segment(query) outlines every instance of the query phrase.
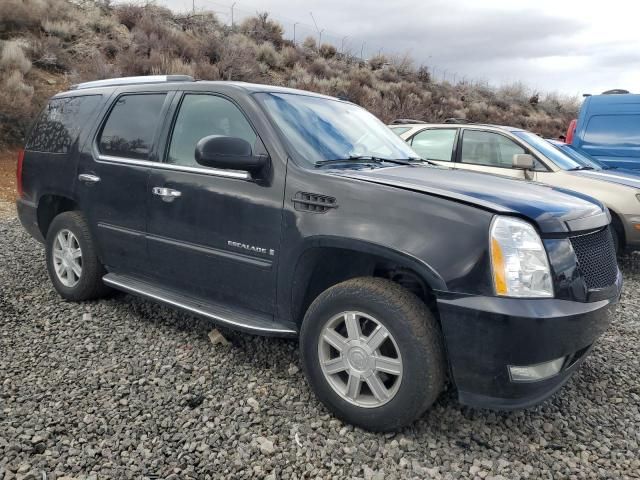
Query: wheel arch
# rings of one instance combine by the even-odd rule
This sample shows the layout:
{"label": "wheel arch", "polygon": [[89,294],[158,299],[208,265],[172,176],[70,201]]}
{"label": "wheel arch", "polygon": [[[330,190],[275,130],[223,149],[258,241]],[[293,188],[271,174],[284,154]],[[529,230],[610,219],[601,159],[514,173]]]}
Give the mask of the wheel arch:
{"label": "wheel arch", "polygon": [[609,206],[606,206],[609,210],[611,218],[611,225],[618,235],[618,238],[620,242],[619,246],[621,250],[626,247],[627,239],[626,229],[621,216],[613,209]]}
{"label": "wheel arch", "polygon": [[308,307],[319,294],[333,285],[352,278],[363,276],[369,276],[387,278],[407,288],[420,297],[436,315],[434,290],[446,290],[446,284],[440,275],[428,264],[404,252],[399,252],[388,247],[366,241],[324,236],[307,240],[296,259],[294,267],[286,289],[289,293],[290,316],[292,321],[300,325]]}
{"label": "wheel arch", "polygon": [[48,230],[54,218],[61,213],[78,209],[78,203],[72,198],[66,195],[55,193],[45,193],[40,196],[37,205],[37,221],[38,227],[44,238],[46,238]]}

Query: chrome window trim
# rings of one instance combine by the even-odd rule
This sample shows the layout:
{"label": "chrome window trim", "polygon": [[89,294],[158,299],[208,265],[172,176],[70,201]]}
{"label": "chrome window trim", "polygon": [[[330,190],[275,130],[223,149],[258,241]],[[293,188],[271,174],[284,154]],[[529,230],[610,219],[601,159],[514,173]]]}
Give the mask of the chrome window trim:
{"label": "chrome window trim", "polygon": [[226,170],[201,167],[193,167],[169,164],[165,163],[146,160],[131,159],[123,157],[99,154],[97,159],[104,163],[110,163],[140,166],[164,170],[178,171],[178,172],[202,174],[213,176],[246,180],[251,180],[252,178],[250,173],[246,171],[234,170]]}

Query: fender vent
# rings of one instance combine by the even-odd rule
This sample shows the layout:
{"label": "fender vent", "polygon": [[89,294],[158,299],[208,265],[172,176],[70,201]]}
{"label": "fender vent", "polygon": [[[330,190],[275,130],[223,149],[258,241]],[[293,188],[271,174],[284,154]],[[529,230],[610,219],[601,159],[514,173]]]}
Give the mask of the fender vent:
{"label": "fender vent", "polygon": [[338,206],[334,197],[332,197],[316,194],[304,192],[297,192],[292,200],[296,210],[314,213],[325,213],[330,209],[337,208]]}

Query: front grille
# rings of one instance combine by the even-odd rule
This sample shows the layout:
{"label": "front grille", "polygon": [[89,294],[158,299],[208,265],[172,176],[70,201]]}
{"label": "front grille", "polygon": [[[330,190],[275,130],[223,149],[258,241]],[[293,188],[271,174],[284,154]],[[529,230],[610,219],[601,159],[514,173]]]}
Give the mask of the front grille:
{"label": "front grille", "polygon": [[590,234],[570,238],[577,259],[579,268],[582,274],[588,289],[599,289],[614,285],[617,277],[617,264],[615,251],[612,237],[609,227],[598,232]]}

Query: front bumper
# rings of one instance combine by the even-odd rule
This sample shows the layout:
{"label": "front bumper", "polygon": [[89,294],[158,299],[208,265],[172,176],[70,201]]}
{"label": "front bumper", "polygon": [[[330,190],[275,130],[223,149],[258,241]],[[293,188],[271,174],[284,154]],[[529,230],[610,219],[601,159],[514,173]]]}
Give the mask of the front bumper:
{"label": "front bumper", "polygon": [[[555,299],[527,299],[450,295],[443,295],[438,298],[438,307],[453,380],[457,388],[459,401],[464,404],[480,408],[509,409],[525,408],[542,402],[558,390],[570,377],[587,355],[595,341],[606,329],[615,311],[622,284],[621,274],[619,272],[615,293],[612,298],[586,303]],[[512,382],[508,368],[509,364],[519,366],[541,364],[564,356],[568,357],[559,373],[547,379],[531,382]]]}

